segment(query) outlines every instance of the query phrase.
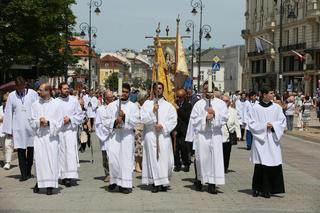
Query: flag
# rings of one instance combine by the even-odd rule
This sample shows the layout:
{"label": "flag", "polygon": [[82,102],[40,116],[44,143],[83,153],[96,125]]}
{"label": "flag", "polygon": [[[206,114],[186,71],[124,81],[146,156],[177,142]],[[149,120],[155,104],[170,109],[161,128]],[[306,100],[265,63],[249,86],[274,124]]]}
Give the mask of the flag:
{"label": "flag", "polygon": [[177,88],[181,88],[185,85],[182,85],[189,75],[188,69],[185,52],[184,49],[183,44],[179,31],[179,23],[177,23],[176,43],[176,52],[175,61],[176,65],[175,76],[175,85]]}
{"label": "flag", "polygon": [[174,98],[173,85],[167,73],[168,68],[167,65],[163,51],[162,46],[161,48],[161,43],[158,37],[156,38],[155,39],[155,61],[158,65],[158,70],[156,70],[154,65],[153,64],[152,75],[152,79],[154,83],[156,79],[156,72],[158,72],[158,82],[159,82],[163,83],[164,87],[164,91],[163,94],[166,100],[171,103],[174,104],[175,102]]}
{"label": "flag", "polygon": [[264,51],[264,48],[262,44],[260,39],[259,38],[255,38],[255,42],[257,51],[259,53]]}

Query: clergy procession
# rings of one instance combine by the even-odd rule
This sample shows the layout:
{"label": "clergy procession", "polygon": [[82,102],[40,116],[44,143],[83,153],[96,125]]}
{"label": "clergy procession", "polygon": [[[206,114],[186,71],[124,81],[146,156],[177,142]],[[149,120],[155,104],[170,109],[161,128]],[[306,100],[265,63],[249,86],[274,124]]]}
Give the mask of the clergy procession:
{"label": "clergy procession", "polygon": [[316,166],[320,160],[320,0],[247,0],[235,1],[213,0],[107,0],[0,0],[0,212],[91,212],[240,212],[250,213],[257,212],[320,212],[320,171]]}
{"label": "clergy procession", "polygon": [[[100,141],[105,182],[108,182],[107,192],[133,193],[133,179],[136,174],[141,173],[141,184],[149,186],[152,193],[166,192],[175,185],[170,184],[171,177],[181,171],[190,172],[191,163],[195,164],[194,185],[197,191],[205,190],[211,194],[221,193],[218,187],[227,183],[225,177],[229,172],[232,147],[246,135],[247,148],[250,152],[250,160],[255,168],[252,177],[252,197],[262,196],[269,199],[271,195],[285,192],[282,164],[281,139],[286,127],[286,117],[280,105],[276,103],[273,89],[265,87],[258,98],[253,90],[246,96],[239,95],[235,101],[227,94],[221,94],[210,79],[203,84],[201,93],[189,93],[184,87],[176,91],[174,104],[168,101],[164,94],[166,86],[161,81],[155,81],[149,93],[145,91],[140,91],[136,102],[130,101],[131,86],[120,78],[117,98],[111,90],[105,90],[101,98],[95,96],[93,91],[83,91],[79,93],[72,91],[67,83],[59,83],[59,95],[53,95],[53,90],[48,83],[42,83],[36,91],[29,88],[26,80],[20,76],[15,79],[16,88],[8,95],[3,116],[2,133],[6,139],[10,139],[18,153],[21,183],[34,177],[35,185],[32,192],[37,193],[44,189],[47,195],[58,193],[59,184],[69,187],[78,186],[80,164],[79,153],[84,152],[87,145],[93,157],[91,134],[96,134]],[[13,152],[6,149],[8,156]],[[140,158],[136,158],[139,151]],[[246,132],[240,130],[245,128]]]}

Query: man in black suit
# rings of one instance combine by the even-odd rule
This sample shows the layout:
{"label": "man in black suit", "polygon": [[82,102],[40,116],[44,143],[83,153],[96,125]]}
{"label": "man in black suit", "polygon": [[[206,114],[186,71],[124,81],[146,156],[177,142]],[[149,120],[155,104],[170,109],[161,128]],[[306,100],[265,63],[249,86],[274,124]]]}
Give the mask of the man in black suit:
{"label": "man in black suit", "polygon": [[177,111],[178,117],[178,121],[177,125],[175,129],[176,133],[176,141],[174,157],[175,161],[175,171],[178,172],[181,170],[182,163],[183,163],[185,172],[189,172],[191,162],[191,158],[192,144],[185,141],[188,125],[192,108],[192,104],[188,102],[186,98],[187,93],[185,89],[179,89],[176,94],[176,102],[178,107]]}

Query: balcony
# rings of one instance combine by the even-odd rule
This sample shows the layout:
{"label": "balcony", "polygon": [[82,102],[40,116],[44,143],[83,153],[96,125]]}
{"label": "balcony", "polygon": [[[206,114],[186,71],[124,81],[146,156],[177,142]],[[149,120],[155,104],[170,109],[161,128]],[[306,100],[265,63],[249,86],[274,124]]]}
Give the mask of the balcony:
{"label": "balcony", "polygon": [[[298,43],[296,44],[284,46],[282,48],[282,52],[288,52],[292,50],[299,50],[306,49],[306,43]],[[279,49],[280,51],[280,48]]]}
{"label": "balcony", "polygon": [[250,30],[248,29],[243,29],[245,30],[241,30],[241,35],[243,39],[245,39],[249,37],[250,35]]}
{"label": "balcony", "polygon": [[320,68],[320,64],[307,64],[306,67],[307,70],[319,70]]}

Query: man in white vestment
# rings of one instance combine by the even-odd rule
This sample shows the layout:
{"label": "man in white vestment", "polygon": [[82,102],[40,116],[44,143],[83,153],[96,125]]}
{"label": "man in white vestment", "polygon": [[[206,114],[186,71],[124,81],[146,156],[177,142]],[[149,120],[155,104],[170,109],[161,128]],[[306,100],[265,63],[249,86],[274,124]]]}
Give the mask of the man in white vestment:
{"label": "man in white vestment", "polygon": [[89,132],[91,132],[94,127],[94,120],[96,116],[96,111],[98,107],[98,100],[94,94],[93,91],[90,91],[89,94],[84,96],[83,98],[84,102],[84,106],[86,110],[86,113],[88,118],[88,122]]}
{"label": "man in white vestment", "polygon": [[52,195],[53,188],[58,188],[59,169],[58,168],[58,153],[59,133],[64,123],[63,120],[63,110],[59,104],[59,102],[51,97],[51,87],[47,84],[42,84],[39,89],[40,93],[40,99],[32,104],[31,113],[30,125],[34,132],[34,147],[35,167],[35,171],[37,183],[33,189],[34,193],[38,193],[41,188],[47,188],[47,195]]}
{"label": "man in white vestment", "polygon": [[105,181],[106,183],[109,179],[109,169],[107,151],[107,143],[109,138],[110,132],[103,124],[102,121],[103,116],[105,116],[108,105],[114,101],[114,99],[112,91],[108,90],[104,93],[104,100],[102,105],[98,107],[96,115],[95,125],[96,129],[96,134],[100,141],[100,145],[102,153],[102,162],[105,174],[104,182]]}
{"label": "man in white vestment", "polygon": [[78,142],[77,134],[78,126],[83,123],[84,118],[84,114],[82,110],[79,102],[76,97],[69,95],[69,87],[67,83],[62,83],[59,85],[59,89],[61,92],[60,96],[57,100],[60,106],[63,110],[64,120],[64,124],[59,135],[59,177],[62,181],[62,184],[69,188],[72,184],[72,179],[78,179],[79,177],[78,173],[79,161],[77,144]]}
{"label": "man in white vestment", "polygon": [[27,88],[27,84],[25,80],[21,77],[17,77],[15,81],[16,86],[16,90],[10,93],[6,103],[6,107],[4,115],[4,120],[2,132],[6,134],[9,139],[13,137],[14,147],[18,153],[19,166],[21,174],[20,181],[25,181],[31,177],[31,172],[33,161],[33,132],[29,124],[29,120],[31,116],[31,106],[38,98],[38,94],[33,90]]}
{"label": "man in white vestment", "polygon": [[248,121],[250,112],[255,104],[258,104],[258,102],[256,99],[256,94],[254,91],[250,91],[248,95],[248,100],[244,102],[243,111],[244,111],[243,116],[242,122],[245,127],[246,131],[246,138],[247,150],[251,150],[252,142],[252,134],[248,126]]}
{"label": "man in white vestment", "polygon": [[238,115],[239,123],[240,121],[241,131],[241,136],[240,140],[242,141],[244,140],[245,132],[245,125],[243,121],[244,121],[244,108],[246,101],[247,103],[246,93],[244,92],[242,92],[239,99],[236,100],[235,104]]}
{"label": "man in white vestment", "polygon": [[116,190],[117,186],[119,187],[119,191],[125,194],[128,194],[132,192],[133,181],[134,161],[134,142],[135,134],[134,129],[139,120],[139,110],[136,104],[129,101],[129,94],[131,89],[129,84],[123,82],[122,89],[122,97],[118,100],[114,101],[107,106],[106,111],[106,115],[102,117],[102,123],[110,132],[109,138],[107,144],[107,153],[109,164],[109,169],[110,181],[108,189],[111,192]]}
{"label": "man in white vestment", "polygon": [[285,192],[282,168],[282,158],[280,141],[283,135],[286,124],[286,119],[282,109],[278,104],[271,103],[274,98],[274,91],[270,88],[267,87],[261,90],[262,96],[260,99],[259,104],[255,104],[249,115],[249,128],[253,136],[253,140],[251,152],[251,162],[255,165],[252,184],[253,196],[256,197],[260,195],[269,199],[272,194],[283,193]]}
{"label": "man in white vestment", "polygon": [[[174,129],[177,124],[177,112],[173,105],[166,101],[163,96],[163,92],[164,88],[163,84],[160,82],[153,85],[154,97],[156,97],[156,93],[158,93],[158,100],[154,99],[145,101],[141,109],[141,121],[144,125],[143,142],[143,152],[142,175],[142,184],[152,184],[152,192],[156,193],[160,190],[166,192],[170,183],[169,181],[173,171],[174,165],[173,149],[170,134]],[[158,114],[158,121],[157,118],[157,112]]]}
{"label": "man in white vestment", "polygon": [[212,94],[208,94],[208,81],[203,84],[204,98],[198,101],[194,106],[190,117],[190,121],[193,126],[194,127],[187,130],[195,133],[187,133],[187,136],[194,134],[195,136],[194,141],[194,145],[197,168],[197,178],[196,189],[201,192],[203,184],[208,184],[208,192],[212,194],[217,194],[216,185],[220,185],[225,184],[225,180],[223,156],[223,150],[222,145],[223,137],[222,128],[226,123],[228,119],[228,113],[227,106],[221,99],[213,98]]}

